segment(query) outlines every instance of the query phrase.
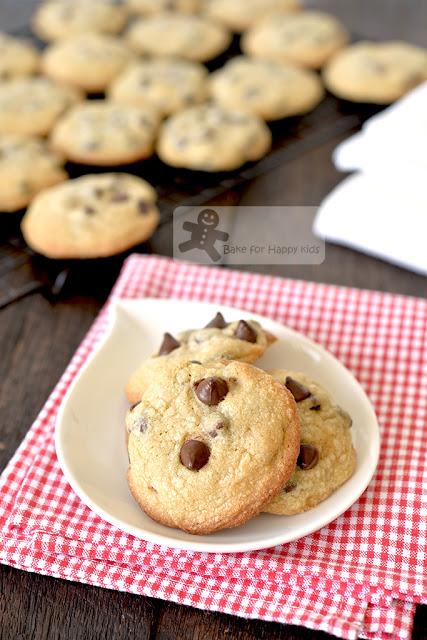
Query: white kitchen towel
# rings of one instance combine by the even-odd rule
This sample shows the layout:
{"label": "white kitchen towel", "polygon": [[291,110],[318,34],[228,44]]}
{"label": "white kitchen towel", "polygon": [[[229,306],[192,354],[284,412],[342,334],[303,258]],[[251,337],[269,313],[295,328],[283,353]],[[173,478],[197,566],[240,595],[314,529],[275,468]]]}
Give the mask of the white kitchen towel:
{"label": "white kitchen towel", "polygon": [[335,166],[342,171],[359,171],[381,173],[385,174],[402,175],[413,183],[417,180],[425,180],[427,169],[427,83],[425,83],[384,111],[368,120],[364,125],[361,131],[340,144],[334,152],[333,159]]}
{"label": "white kitchen towel", "polygon": [[388,183],[375,176],[358,173],[348,177],[342,182],[328,195],[319,208],[314,225],[314,233],[330,241],[345,245],[380,258],[427,276],[427,200],[422,201],[412,195],[410,189],[403,188],[401,184]]}
{"label": "white kitchen towel", "polygon": [[361,131],[339,145],[333,155],[334,166],[343,171],[358,171],[337,186],[325,199],[320,206],[314,224],[314,232],[327,240],[351,247],[427,276],[427,83],[424,83],[392,106],[367,121]]}

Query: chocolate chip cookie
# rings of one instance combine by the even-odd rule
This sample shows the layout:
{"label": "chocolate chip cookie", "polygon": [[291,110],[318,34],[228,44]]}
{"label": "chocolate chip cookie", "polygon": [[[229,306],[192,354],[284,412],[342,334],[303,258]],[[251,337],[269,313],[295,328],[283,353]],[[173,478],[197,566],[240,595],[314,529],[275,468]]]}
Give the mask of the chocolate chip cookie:
{"label": "chocolate chip cookie", "polygon": [[37,77],[15,79],[5,83],[0,83],[0,134],[14,134],[43,136],[49,133],[57,119],[71,106],[81,99],[81,95],[77,90],[54,83],[47,78]]}
{"label": "chocolate chip cookie", "polygon": [[227,110],[218,105],[207,104],[187,109],[170,117],[161,128],[157,149],[158,154],[165,163],[173,166],[210,172],[234,170],[246,162],[258,160],[267,153],[271,145],[271,132],[264,122],[256,116],[237,111]]}
{"label": "chocolate chip cookie", "polygon": [[0,211],[7,212],[16,211],[26,206],[40,190],[63,181],[67,178],[67,174],[63,168],[64,161],[61,157],[49,148],[45,141],[14,134],[0,136]]}
{"label": "chocolate chip cookie", "polygon": [[381,104],[389,104],[401,97],[421,83],[427,80],[427,50],[404,42],[359,42],[346,48],[334,57],[324,70],[323,76],[326,86],[331,92],[340,97],[355,102],[363,102]]}
{"label": "chocolate chip cookie", "polygon": [[348,43],[348,33],[342,24],[333,16],[325,13],[312,11],[305,11],[297,13],[279,13],[269,16],[244,34],[241,45],[244,52],[249,55],[282,63],[294,63],[308,68],[319,69],[338,51]]}
{"label": "chocolate chip cookie", "polygon": [[119,39],[109,35],[93,33],[86,33],[77,35],[56,43],[45,49],[42,59],[42,67],[45,74],[58,82],[76,87],[88,93],[104,91],[132,59],[133,55],[125,44]]}
{"label": "chocolate chip cookie", "polygon": [[217,20],[233,31],[237,32],[241,32],[256,24],[263,18],[273,13],[296,11],[302,8],[299,0],[205,0],[204,6],[204,10],[208,16]]}
{"label": "chocolate chip cookie", "polygon": [[156,197],[155,191],[147,182],[133,175],[120,173],[105,173],[96,175],[87,175],[77,179],[68,181],[40,192],[33,201],[23,219],[21,226],[25,240],[34,250],[48,257],[60,259],[77,258],[94,258],[114,255],[144,241],[152,235],[158,223],[159,214],[155,205]]}
{"label": "chocolate chip cookie", "polygon": [[137,107],[125,105],[120,105],[104,100],[90,100],[73,108],[58,121],[52,133],[51,139],[53,147],[65,155],[67,159],[75,162],[100,166],[116,166],[144,159],[152,155],[159,122],[159,115],[151,106]]}
{"label": "chocolate chip cookie", "polygon": [[146,360],[142,364],[131,376],[126,387],[126,395],[131,403],[138,402],[148,384],[167,363],[174,362],[196,361],[202,363],[220,359],[237,360],[252,363],[262,356],[265,351],[277,338],[263,329],[255,320],[242,320],[228,323],[221,314],[217,313],[215,317],[204,328],[190,330],[180,333],[176,336],[166,333],[157,353]]}
{"label": "chocolate chip cookie", "polygon": [[196,13],[200,10],[201,0],[127,0],[127,3],[132,13],[144,15],[148,15],[166,12],[177,12],[187,14],[192,14]]}
{"label": "chocolate chip cookie", "polygon": [[143,106],[148,103],[154,106],[164,117],[188,107],[205,101],[208,96],[208,73],[206,68],[199,63],[176,59],[155,59],[149,61],[136,63],[128,67],[113,83],[108,93],[108,97],[115,102],[138,106]]}
{"label": "chocolate chip cookie", "polygon": [[128,412],[126,422],[129,438],[128,444],[129,460],[128,481],[132,494],[144,511],[155,520],[167,526],[179,528],[194,534],[206,534],[225,528],[238,526],[257,514],[288,480],[294,468],[299,449],[299,419],[294,400],[285,387],[261,370],[241,362],[218,362],[204,365],[189,363],[165,366],[152,381],[141,402]]}
{"label": "chocolate chip cookie", "polygon": [[10,80],[16,78],[29,76],[36,72],[39,66],[39,54],[36,48],[29,42],[22,39],[16,38],[5,33],[0,32],[0,81]]}
{"label": "chocolate chip cookie", "polygon": [[269,372],[292,393],[296,402],[301,421],[301,441],[300,450],[295,471],[279,493],[264,510],[269,513],[284,515],[298,514],[314,507],[328,497],[352,475],[356,466],[356,454],[353,446],[350,427],[352,423],[350,416],[342,409],[334,403],[329,394],[321,387],[304,374],[282,370],[276,370]]}
{"label": "chocolate chip cookie", "polygon": [[214,58],[227,49],[231,41],[231,34],[223,27],[215,22],[199,16],[169,13],[151,16],[137,21],[130,27],[127,33],[127,39],[130,46],[138,53],[153,56],[168,56],[186,59],[199,62],[204,62]]}
{"label": "chocolate chip cookie", "polygon": [[221,69],[212,74],[210,83],[211,93],[214,100],[225,108],[234,109],[254,114],[266,120],[276,120],[282,118],[306,113],[313,109],[321,100],[324,95],[323,87],[318,75],[314,72],[291,65],[280,65],[271,61],[255,59],[244,56],[240,56],[232,59]]}
{"label": "chocolate chip cookie", "polygon": [[64,39],[74,35],[89,32],[116,34],[122,30],[127,20],[127,13],[124,7],[116,3],[99,0],[76,0],[72,2],[61,0],[50,0],[40,5],[33,17],[32,26],[33,30],[42,40],[51,41]]}

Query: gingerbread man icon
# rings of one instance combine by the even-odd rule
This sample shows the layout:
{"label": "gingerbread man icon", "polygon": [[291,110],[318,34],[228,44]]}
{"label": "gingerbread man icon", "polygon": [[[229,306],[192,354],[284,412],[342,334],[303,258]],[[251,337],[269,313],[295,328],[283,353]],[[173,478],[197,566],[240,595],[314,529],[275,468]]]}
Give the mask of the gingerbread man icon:
{"label": "gingerbread man icon", "polygon": [[218,241],[226,242],[229,238],[229,234],[215,228],[219,225],[219,217],[217,212],[212,209],[204,209],[198,214],[197,223],[185,221],[183,225],[183,230],[191,232],[191,238],[185,242],[181,243],[179,246],[180,251],[184,253],[193,249],[197,249],[205,251],[213,262],[217,262],[222,256],[215,247],[215,243]]}

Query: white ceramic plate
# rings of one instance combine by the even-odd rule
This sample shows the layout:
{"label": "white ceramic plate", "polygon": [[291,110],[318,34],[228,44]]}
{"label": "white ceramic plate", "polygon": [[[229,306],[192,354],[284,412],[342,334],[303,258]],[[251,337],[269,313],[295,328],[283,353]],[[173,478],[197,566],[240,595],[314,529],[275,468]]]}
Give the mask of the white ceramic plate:
{"label": "white ceramic plate", "polygon": [[[60,465],[72,488],[85,504],[102,518],[124,531],[144,540],[183,549],[212,552],[240,552],[268,547],[295,540],[317,530],[334,520],[356,501],[368,485],[376,468],[379,452],[379,431],[376,416],[366,395],[351,373],[328,352],[299,333],[266,318],[240,310],[208,304],[173,300],[143,299],[118,301],[112,309],[110,330],[74,380],[61,405],[56,426],[56,449]],[[141,360],[156,351],[165,331],[177,333],[190,327],[202,327],[220,310],[228,321],[252,317],[279,338],[257,364],[266,369],[284,367],[305,372],[327,388],[339,404],[349,412],[353,420],[352,435],[357,454],[357,468],[353,476],[334,494],[315,508],[305,513],[290,517],[262,514],[242,526],[205,536],[196,536],[158,524],[145,515],[130,495],[126,480],[128,462],[125,440],[124,418],[128,406],[123,390],[130,373],[140,364]]]}

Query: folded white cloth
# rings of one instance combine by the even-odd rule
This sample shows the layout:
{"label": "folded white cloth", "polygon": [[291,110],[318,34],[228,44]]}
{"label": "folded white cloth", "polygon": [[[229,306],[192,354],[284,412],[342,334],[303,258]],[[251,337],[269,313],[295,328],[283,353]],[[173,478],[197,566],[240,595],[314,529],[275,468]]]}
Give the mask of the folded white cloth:
{"label": "folded white cloth", "polygon": [[338,170],[359,172],[343,181],[328,195],[319,208],[314,224],[314,232],[325,239],[349,246],[407,268],[427,275],[427,82],[386,110],[367,121],[361,131],[339,145],[332,156]]}
{"label": "folded white cloth", "polygon": [[346,245],[425,275],[427,275],[427,202],[422,203],[400,189],[396,188],[366,174],[354,174],[345,179],[329,194],[320,207],[314,225],[314,231],[317,235],[333,242]]}

